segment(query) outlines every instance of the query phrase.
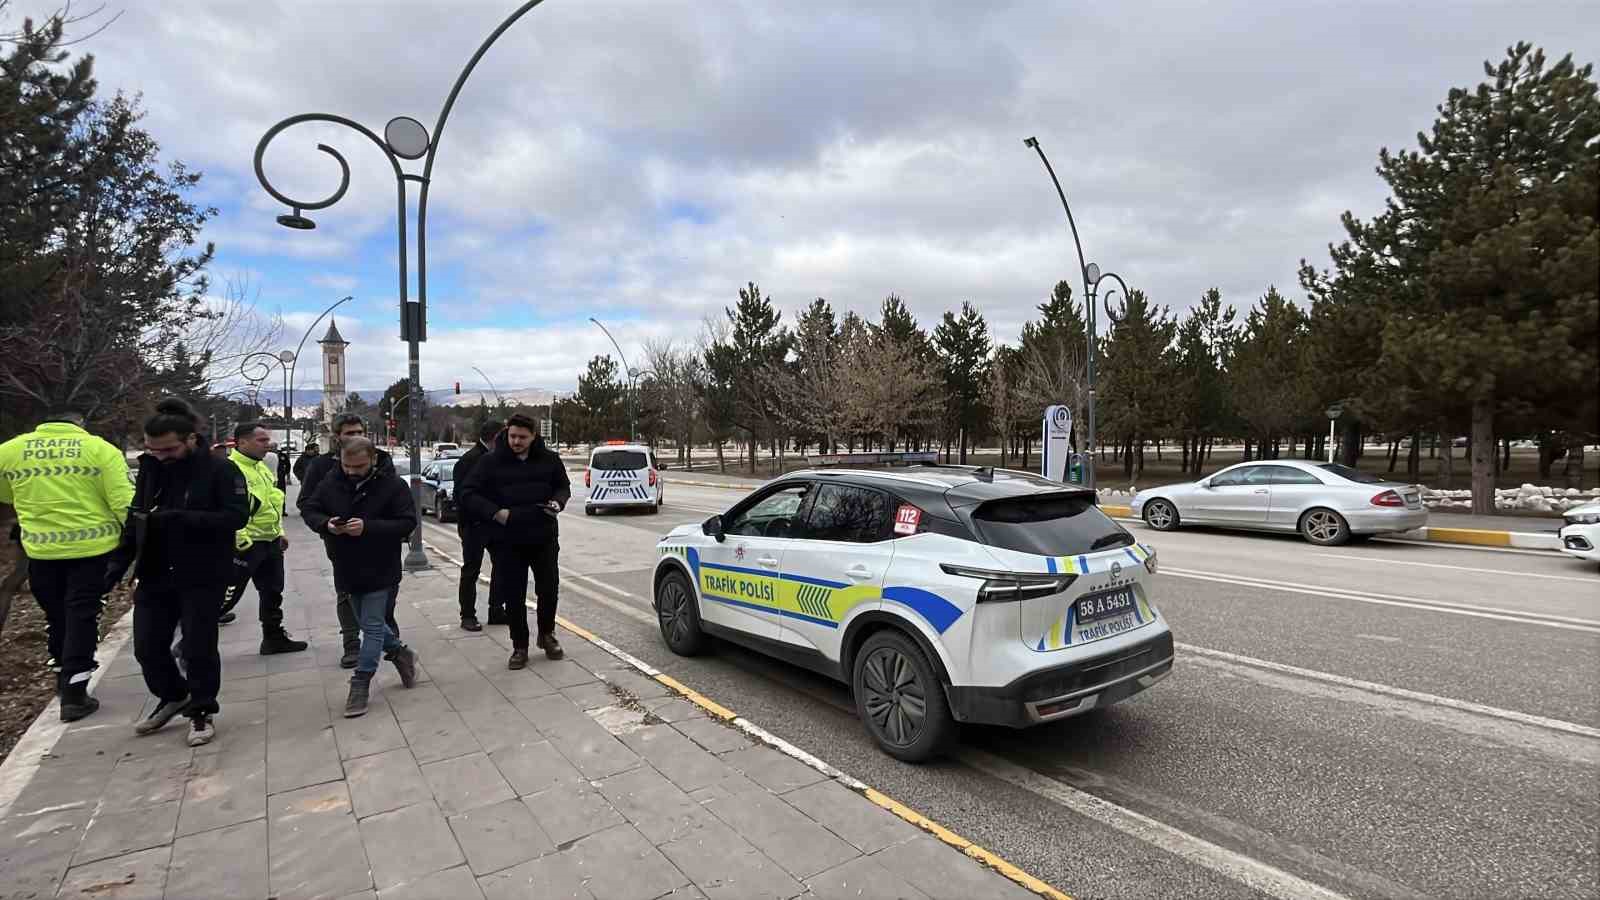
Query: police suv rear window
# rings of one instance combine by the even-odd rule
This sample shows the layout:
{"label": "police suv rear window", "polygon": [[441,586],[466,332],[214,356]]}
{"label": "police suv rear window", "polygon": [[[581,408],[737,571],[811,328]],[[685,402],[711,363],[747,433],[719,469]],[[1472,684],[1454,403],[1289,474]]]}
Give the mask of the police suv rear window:
{"label": "police suv rear window", "polygon": [[595,453],[591,461],[591,468],[606,470],[636,470],[649,468],[649,464],[644,452],[629,450],[608,450]]}
{"label": "police suv rear window", "polygon": [[1103,513],[1088,495],[1042,495],[987,502],[978,508],[972,517],[984,543],[1004,549],[1046,556],[1076,555],[1127,546],[1135,542],[1133,536]]}

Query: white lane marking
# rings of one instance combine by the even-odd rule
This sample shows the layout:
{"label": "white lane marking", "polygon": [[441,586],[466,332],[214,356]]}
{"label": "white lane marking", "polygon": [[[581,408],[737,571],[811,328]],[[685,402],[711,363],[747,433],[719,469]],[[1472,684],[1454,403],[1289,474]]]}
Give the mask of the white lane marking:
{"label": "white lane marking", "polygon": [[1455,570],[1519,578],[1530,578],[1567,581],[1593,586],[1596,582],[1591,578],[1534,573],[1473,567],[1388,558],[1329,553],[1321,555],[1328,558],[1433,568]]}
{"label": "white lane marking", "polygon": [[597,587],[626,598],[636,600],[640,599],[636,595],[598,580],[590,576],[581,574],[565,566],[560,566],[560,570],[570,578]]}
{"label": "white lane marking", "polygon": [[1476,552],[1537,556],[1547,559],[1553,558],[1553,551],[1451,543],[1440,541],[1423,541],[1415,539],[1385,538],[1374,538],[1379,543],[1420,547],[1436,550],[1458,550]]}
{"label": "white lane marking", "polygon": [[1285,900],[1316,898],[1323,900],[1343,900],[1343,895],[1262,862],[1217,845],[1162,822],[983,751],[968,748],[960,751],[957,756],[963,763],[979,771],[1057,803],[1077,813],[1203,868],[1213,871],[1267,895]]}
{"label": "white lane marking", "polygon": [[1600,740],[1600,729],[1562,720],[1515,711],[1347,677],[1175,641],[1175,646],[1185,652],[1316,681],[1477,715]]}
{"label": "white lane marking", "polygon": [[1253,578],[1222,573],[1203,572],[1161,565],[1158,574],[1222,583],[1342,599],[1371,604],[1399,607],[1584,632],[1600,634],[1600,621],[1492,607],[1461,604],[1369,592],[1358,592],[1320,586]]}

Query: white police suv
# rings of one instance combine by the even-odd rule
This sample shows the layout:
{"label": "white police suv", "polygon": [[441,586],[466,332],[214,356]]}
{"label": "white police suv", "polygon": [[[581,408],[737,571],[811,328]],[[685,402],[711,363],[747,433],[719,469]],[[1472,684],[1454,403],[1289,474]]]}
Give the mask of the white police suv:
{"label": "white police suv", "polygon": [[611,441],[593,448],[585,476],[585,486],[589,492],[584,506],[586,514],[593,515],[602,510],[613,508],[643,508],[652,513],[658,512],[664,500],[664,486],[659,473],[661,468],[651,448],[645,445]]}
{"label": "white police suv", "polygon": [[1022,472],[985,468],[933,466],[890,471],[806,471],[767,483],[718,517],[675,529],[659,543],[653,595],[661,633],[671,651],[690,656],[705,648],[708,635],[727,639],[849,683],[862,721],[886,753],[911,762],[936,755],[954,736],[956,721],[1026,727],[1106,707],[1154,684],[1172,670],[1174,640],[1151,595],[1156,554],[1096,508],[1094,494]]}

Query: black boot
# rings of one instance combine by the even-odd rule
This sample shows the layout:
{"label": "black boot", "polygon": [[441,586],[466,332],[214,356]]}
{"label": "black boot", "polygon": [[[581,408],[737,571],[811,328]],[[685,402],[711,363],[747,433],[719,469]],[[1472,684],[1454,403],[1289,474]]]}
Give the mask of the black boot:
{"label": "black boot", "polygon": [[79,720],[95,712],[100,706],[99,701],[88,694],[88,677],[76,682],[69,682],[67,675],[58,675],[58,687],[60,699],[60,719],[64,722],[71,722]]}
{"label": "black boot", "polygon": [[293,639],[281,628],[265,631],[259,649],[260,654],[265,655],[299,652],[306,650],[308,646],[307,642]]}
{"label": "black boot", "polygon": [[339,663],[341,668],[352,669],[357,665],[360,648],[359,642],[346,642],[343,646],[343,651]]}
{"label": "black boot", "polygon": [[507,625],[508,623],[504,607],[491,604],[488,609],[486,624],[491,625]]}
{"label": "black boot", "polygon": [[409,647],[402,646],[391,653],[388,657],[395,667],[404,687],[411,688],[415,685],[417,656]]}

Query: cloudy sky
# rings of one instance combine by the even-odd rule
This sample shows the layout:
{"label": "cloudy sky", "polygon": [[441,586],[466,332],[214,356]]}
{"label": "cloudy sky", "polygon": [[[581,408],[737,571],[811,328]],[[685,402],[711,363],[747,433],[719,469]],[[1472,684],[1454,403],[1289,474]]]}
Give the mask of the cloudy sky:
{"label": "cloudy sky", "polygon": [[[1179,310],[1213,285],[1243,308],[1273,283],[1296,297],[1295,269],[1302,256],[1323,263],[1344,209],[1370,216],[1386,195],[1373,169],[1379,147],[1412,146],[1449,87],[1482,81],[1482,61],[1522,38],[1587,63],[1600,54],[1600,7],[1591,2],[1256,3],[906,2],[547,0],[502,37],[465,86],[439,143],[429,212],[430,338],[422,350],[424,386],[474,385],[476,364],[501,386],[571,388],[589,356],[611,350],[589,315],[605,320],[632,358],[647,338],[688,341],[753,279],[788,312],[817,296],[866,314],[897,292],[927,326],[965,299],[978,305],[998,338],[1011,341],[1054,282],[1077,271],[1060,204],[1025,137],[1037,134],[1064,184],[1089,258]],[[350,192],[308,234],[273,224],[282,207],[257,185],[251,159],[262,133],[281,118],[308,111],[342,114],[378,131],[397,114],[432,124],[458,70],[515,0],[284,2],[217,0],[108,0],[118,20],[78,50],[94,53],[102,89],[139,93],[164,154],[206,172],[200,199],[220,209],[206,233],[218,248],[214,279],[248,278],[265,310],[283,310],[292,344],[321,309],[347,293],[356,297],[339,312],[354,388],[380,387],[405,373],[405,346],[398,341],[393,170],[367,140],[337,127],[296,126],[275,139],[264,160],[273,183],[290,197],[322,198],[338,184],[338,165],[314,149],[319,140],[339,148],[352,165]],[[17,0],[1,27],[58,5]]]}

